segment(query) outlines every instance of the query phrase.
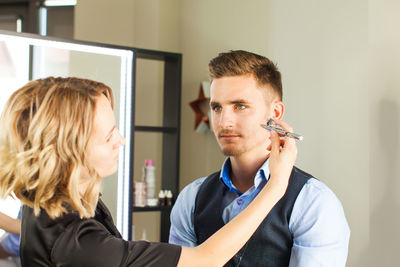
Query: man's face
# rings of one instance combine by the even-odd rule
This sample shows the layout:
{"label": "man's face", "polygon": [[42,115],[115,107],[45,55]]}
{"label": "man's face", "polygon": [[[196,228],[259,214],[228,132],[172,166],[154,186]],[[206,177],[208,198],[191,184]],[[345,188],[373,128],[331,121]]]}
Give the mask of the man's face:
{"label": "man's face", "polygon": [[259,88],[253,76],[245,76],[240,76],[224,77],[212,80],[210,91],[211,98],[210,101],[212,124],[213,130],[222,151],[227,156],[239,156],[251,153],[257,155],[265,155],[269,153],[266,149],[269,144],[269,132],[262,128],[260,124],[265,123],[272,115],[271,103],[267,103],[265,90],[272,90],[269,88]]}

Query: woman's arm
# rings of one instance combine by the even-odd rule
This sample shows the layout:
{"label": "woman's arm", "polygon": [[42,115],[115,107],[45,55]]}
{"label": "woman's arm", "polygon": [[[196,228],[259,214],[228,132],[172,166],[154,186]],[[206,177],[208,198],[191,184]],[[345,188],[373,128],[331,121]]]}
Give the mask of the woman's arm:
{"label": "woman's arm", "polygon": [[[236,254],[252,235],[265,218],[269,212],[285,193],[290,175],[297,155],[297,148],[294,140],[287,137],[282,141],[275,132],[271,131],[270,173],[271,177],[266,185],[248,207],[222,228],[203,243],[195,248],[182,247],[181,255],[177,266],[222,266],[235,254]],[[291,127],[282,121],[277,121],[278,124],[287,131],[292,131]]]}
{"label": "woman's arm", "polygon": [[10,233],[17,234],[19,235],[21,230],[21,221],[18,219],[16,219],[12,218],[1,212],[0,213],[0,228]]}

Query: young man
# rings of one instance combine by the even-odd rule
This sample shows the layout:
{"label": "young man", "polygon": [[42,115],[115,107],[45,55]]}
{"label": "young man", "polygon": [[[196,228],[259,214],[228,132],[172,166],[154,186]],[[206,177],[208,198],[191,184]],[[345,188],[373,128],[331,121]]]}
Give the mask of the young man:
{"label": "young man", "polygon": [[[220,54],[209,62],[209,75],[211,80],[210,103],[213,130],[222,151],[227,157],[220,171],[197,180],[185,187],[178,197],[171,214],[170,243],[188,246],[194,246],[200,244],[221,227],[230,221],[249,204],[269,180],[270,132],[262,128],[259,124],[265,124],[269,118],[281,120],[285,109],[282,100],[281,74],[269,59],[246,51],[233,51]],[[318,266],[345,266],[350,232],[341,203],[327,186],[310,175],[294,167],[290,179],[286,194],[276,205],[246,245],[225,266],[266,266],[270,267],[295,266],[309,267]]]}

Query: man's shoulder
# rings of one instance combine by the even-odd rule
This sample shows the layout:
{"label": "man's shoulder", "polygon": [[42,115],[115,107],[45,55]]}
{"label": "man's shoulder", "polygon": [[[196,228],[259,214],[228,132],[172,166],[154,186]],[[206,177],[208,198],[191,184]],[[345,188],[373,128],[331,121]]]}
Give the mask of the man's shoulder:
{"label": "man's shoulder", "polygon": [[184,187],[181,192],[180,192],[176,201],[176,203],[181,204],[185,203],[185,205],[194,205],[195,200],[201,186],[204,182],[210,178],[214,177],[219,171],[209,175],[198,178]]}
{"label": "man's shoulder", "polygon": [[302,177],[307,179],[307,181],[305,182],[301,192],[302,193],[308,192],[310,194],[316,194],[318,195],[326,193],[333,193],[331,189],[322,181],[317,178],[313,175],[303,170],[296,166],[294,166],[293,171],[293,173],[295,173]]}
{"label": "man's shoulder", "polygon": [[298,174],[293,176],[293,178],[300,178],[294,184],[301,184],[300,190],[296,200],[295,207],[301,205],[316,205],[320,203],[330,203],[341,204],[337,197],[331,189],[324,182],[312,175],[297,167],[294,167],[292,173]]}
{"label": "man's shoulder", "polygon": [[331,202],[331,201],[340,203],[339,199],[337,197],[333,191],[324,182],[313,177],[311,177],[307,182],[304,187],[301,193],[311,202],[316,201]]}
{"label": "man's shoulder", "polygon": [[310,190],[314,193],[318,193],[317,192],[320,194],[326,192],[332,192],[330,188],[322,181],[318,178],[308,172],[303,170],[296,166],[294,166],[293,169],[292,173],[296,173],[297,175],[307,179],[307,180],[304,184],[303,190],[301,191],[306,191]]}
{"label": "man's shoulder", "polygon": [[196,195],[200,187],[203,183],[208,177],[209,176],[206,176],[198,178],[197,179],[185,186],[179,194],[178,198],[187,197],[185,196],[192,195]]}
{"label": "man's shoulder", "polygon": [[296,166],[294,166],[292,172],[292,173],[302,176],[306,178],[315,178],[314,176],[310,174]]}
{"label": "man's shoulder", "polygon": [[[201,177],[190,183],[183,188],[179,194],[173,207],[170,214],[171,220],[171,225],[170,242],[171,240],[171,234],[173,237],[173,243],[180,241],[182,240],[176,236],[183,231],[180,229],[190,229],[193,225],[191,221],[197,194],[200,187],[204,181],[208,177]],[[181,244],[180,242],[175,244]]]}
{"label": "man's shoulder", "polygon": [[298,209],[303,211],[308,209],[316,211],[317,210],[324,210],[328,208],[331,209],[335,208],[336,209],[343,209],[340,201],[333,191],[329,187],[329,186],[322,181],[312,176],[311,176],[304,185],[299,194],[297,198],[295,203],[294,210]]}

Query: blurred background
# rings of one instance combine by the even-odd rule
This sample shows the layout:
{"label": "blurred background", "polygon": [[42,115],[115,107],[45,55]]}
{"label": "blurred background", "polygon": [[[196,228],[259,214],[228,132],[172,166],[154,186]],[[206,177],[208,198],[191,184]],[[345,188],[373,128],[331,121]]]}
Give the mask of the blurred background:
{"label": "blurred background", "polygon": [[[207,80],[207,62],[221,52],[238,49],[248,50],[265,56],[276,62],[282,74],[284,87],[283,98],[286,108],[285,120],[304,136],[304,141],[298,143],[299,151],[297,166],[312,174],[330,187],[342,202],[351,230],[351,237],[347,267],[400,266],[400,261],[396,255],[399,249],[400,231],[398,226],[400,217],[400,141],[400,1],[393,0],[339,0],[335,1],[319,0],[290,1],[286,0],[201,0],[79,0],[62,8],[48,5],[47,12],[47,32],[41,34],[103,43],[182,53],[182,76],[179,189],[198,178],[218,170],[224,160],[212,132],[199,133],[194,130],[194,114],[189,105],[198,95],[200,83]],[[134,218],[136,236],[144,234],[140,227],[148,227],[146,238],[156,241],[158,237],[157,214],[148,213],[139,220]],[[143,63],[140,73],[143,78],[142,87],[158,87],[161,67],[156,64]],[[138,166],[142,166],[149,146],[156,150],[160,142],[156,136],[153,141],[145,140],[139,143]],[[158,120],[157,94],[151,96],[156,103],[141,114],[136,114],[138,121]],[[30,19],[21,31],[41,33],[39,16]],[[38,2],[42,4],[47,1],[4,1],[0,2],[0,14],[7,14],[5,6],[11,2],[25,4],[30,9]],[[11,27],[4,17],[0,24],[4,29]],[[138,86],[138,96],[145,98],[150,94],[140,90]],[[135,176],[141,176],[142,169],[135,168]],[[155,157],[156,166],[162,159]]]}

